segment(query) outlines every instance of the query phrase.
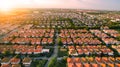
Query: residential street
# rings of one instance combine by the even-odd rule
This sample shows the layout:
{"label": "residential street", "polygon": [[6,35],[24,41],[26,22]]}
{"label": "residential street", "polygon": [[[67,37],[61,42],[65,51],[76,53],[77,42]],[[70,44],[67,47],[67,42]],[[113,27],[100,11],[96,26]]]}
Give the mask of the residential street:
{"label": "residential street", "polygon": [[46,67],[48,67],[48,65],[50,61],[53,57],[57,57],[58,51],[58,31],[57,31],[55,36],[56,36],[55,42],[54,51],[51,57],[49,57],[47,62],[45,66]]}

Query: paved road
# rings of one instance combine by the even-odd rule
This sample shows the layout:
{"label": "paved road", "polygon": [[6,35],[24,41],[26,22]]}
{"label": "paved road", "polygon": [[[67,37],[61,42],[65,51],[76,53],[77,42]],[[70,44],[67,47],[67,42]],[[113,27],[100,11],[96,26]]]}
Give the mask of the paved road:
{"label": "paved road", "polygon": [[33,58],[33,60],[39,60],[43,59],[44,60],[48,60],[50,58],[46,57],[35,57],[37,58]]}
{"label": "paved road", "polygon": [[50,46],[45,46],[45,48],[54,48],[56,47]]}
{"label": "paved road", "polygon": [[48,60],[45,66],[43,67],[48,67],[48,65],[50,61],[53,57],[57,57],[58,51],[58,31],[57,31],[55,36],[56,36],[55,42],[54,51],[51,57],[49,58],[48,59]]}

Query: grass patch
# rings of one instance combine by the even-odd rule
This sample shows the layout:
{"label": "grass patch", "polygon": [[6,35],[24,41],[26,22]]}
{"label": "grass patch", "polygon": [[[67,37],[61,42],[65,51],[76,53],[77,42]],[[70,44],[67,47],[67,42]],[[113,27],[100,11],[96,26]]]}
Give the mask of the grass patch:
{"label": "grass patch", "polygon": [[58,50],[58,57],[68,56],[68,50],[65,48],[63,48],[59,47]]}
{"label": "grass patch", "polygon": [[30,67],[44,67],[45,63],[46,65],[47,60],[36,60],[34,61],[33,61]]}

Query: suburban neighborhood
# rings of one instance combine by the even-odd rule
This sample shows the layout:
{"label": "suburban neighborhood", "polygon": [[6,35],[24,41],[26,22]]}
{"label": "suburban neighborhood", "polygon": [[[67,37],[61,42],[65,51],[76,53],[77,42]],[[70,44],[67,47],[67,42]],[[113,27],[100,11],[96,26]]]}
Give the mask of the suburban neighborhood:
{"label": "suburban neighborhood", "polygon": [[62,9],[58,8],[60,9],[29,9],[15,10],[9,14],[1,14],[0,17],[0,67],[120,67],[120,12],[118,11],[108,11],[92,10],[72,9]]}

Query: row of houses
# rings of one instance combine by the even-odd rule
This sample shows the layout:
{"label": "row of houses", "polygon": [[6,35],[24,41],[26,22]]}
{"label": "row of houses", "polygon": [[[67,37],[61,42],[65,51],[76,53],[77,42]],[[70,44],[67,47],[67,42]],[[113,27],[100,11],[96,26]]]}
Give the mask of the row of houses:
{"label": "row of houses", "polygon": [[118,31],[111,29],[107,29],[109,30],[102,30],[106,33],[109,34],[114,37],[120,37],[120,33]]}
{"label": "row of houses", "polygon": [[[98,37],[106,44],[119,44],[120,42],[114,38],[108,35],[106,34],[108,33],[104,33],[105,31],[104,29],[104,32],[103,32],[99,30],[90,30],[91,33],[88,33],[90,32],[84,29],[82,30],[83,29],[79,30],[69,29],[68,30],[67,29],[63,30],[60,30],[60,32],[59,37],[61,38],[61,42],[64,44],[74,44],[72,43],[77,44],[95,44],[95,45],[103,43],[98,39],[94,37],[96,36]],[[14,44],[14,43],[23,44],[27,44],[25,43],[30,44],[28,43],[33,44],[52,44],[53,42],[53,38],[55,33],[53,29],[51,31],[50,29],[46,30],[38,29],[33,30],[29,29],[31,30],[25,30],[21,31],[23,30],[14,33],[11,35],[7,37],[3,38],[3,42],[5,43],[9,43],[10,42]],[[32,34],[27,34],[30,33]]]}
{"label": "row of houses", "polygon": [[95,37],[90,33],[88,33],[90,32],[84,29],[75,30],[73,29],[67,29],[69,30],[65,29],[63,30],[61,30],[59,36],[60,37],[69,37],[74,38],[74,37],[78,38],[76,37],[81,38],[90,38]]}
{"label": "row of houses", "polygon": [[[96,38],[94,37],[96,36],[102,40],[105,44],[119,44],[120,42],[114,38],[112,37],[110,37],[112,36],[116,37],[116,36],[119,37],[119,33],[117,31],[113,30],[102,30],[104,31],[99,30],[95,29],[97,30],[90,30],[91,33],[88,32],[90,31],[84,30],[79,30],[67,29],[69,30],[66,29],[64,30],[59,31],[62,33],[59,34],[59,38],[60,37],[63,44],[74,44],[72,43],[79,44],[101,44],[102,42]],[[108,34],[112,35],[110,36]]]}
{"label": "row of houses", "polygon": [[18,32],[13,32],[9,35],[8,36],[3,38],[2,41],[4,43],[20,44],[33,44],[31,45],[38,44],[53,44],[53,39],[54,41],[53,37],[54,39],[54,33],[55,35],[54,29],[29,29],[31,28],[26,29],[26,28],[27,27],[23,28],[17,31]]}
{"label": "row of houses", "polygon": [[72,29],[61,29],[60,32],[63,33],[88,33],[89,31],[85,29],[76,29],[78,30]]}
{"label": "row of houses", "polygon": [[90,33],[69,33],[71,34],[67,33],[61,33],[60,32],[59,37],[64,37],[62,38],[66,37],[77,38],[93,38],[95,36]]}
{"label": "row of houses", "polygon": [[34,45],[35,44],[40,44],[38,45],[43,44],[41,45],[48,44],[53,44],[53,38],[41,38],[43,39],[39,38],[16,38],[12,40],[11,43],[14,44],[30,44]]}
{"label": "row of houses", "polygon": [[38,45],[43,44],[41,45],[48,44],[53,44],[54,43],[53,40],[54,42],[53,38],[16,38],[14,39],[12,38],[7,37],[3,39],[3,43],[8,44],[6,43],[19,44],[33,44],[31,45],[40,44]]}
{"label": "row of houses", "polygon": [[86,55],[93,54],[101,55],[103,53],[104,54],[113,55],[115,53],[113,51],[105,46],[100,47],[102,46],[75,46],[77,47],[72,46],[68,46],[69,53],[68,51],[69,55],[76,56],[84,54]]}
{"label": "row of houses", "polygon": [[120,55],[120,45],[115,46],[117,45],[112,45],[112,49],[113,47],[116,51],[117,49],[117,51]]}
{"label": "row of houses", "polygon": [[120,44],[120,42],[117,40],[113,38],[102,38],[102,39],[105,43],[106,44]]}
{"label": "row of houses", "polygon": [[103,43],[102,42],[96,38],[73,38],[75,44],[89,44],[87,45],[91,44],[89,45],[95,45]]}
{"label": "row of houses", "polygon": [[81,44],[92,45],[97,45],[103,43],[101,41],[96,38],[61,38],[61,42],[65,45],[68,44],[68,45],[72,44],[83,45]]}
{"label": "row of houses", "polygon": [[[120,42],[114,38],[115,37],[119,37],[120,32],[119,34],[118,31],[113,30],[109,29],[105,30],[101,30],[103,31],[97,30],[91,30],[89,31],[93,33],[94,34],[96,34],[94,35],[100,38],[101,38],[102,41],[106,44],[119,44]],[[109,35],[110,33],[110,37]],[[117,35],[118,35],[118,36],[117,36]],[[113,37],[112,37],[112,36],[113,36]]]}
{"label": "row of houses", "polygon": [[65,30],[61,30],[59,36],[61,38],[61,42],[64,44],[94,44],[92,45],[96,44],[95,45],[103,43],[99,40],[100,39],[95,38],[95,36],[91,33],[88,31],[84,29],[76,30],[72,29],[68,29],[68,31],[66,28]]}
{"label": "row of houses", "polygon": [[40,28],[56,28],[54,27],[62,28],[71,27],[70,23],[68,23],[70,22],[66,20],[64,21],[61,20],[60,22],[60,19],[56,19],[59,21],[53,21],[49,20],[45,21],[46,20],[41,21],[37,21],[38,24],[40,24],[33,27]]}
{"label": "row of houses", "polygon": [[[25,66],[26,67],[30,67],[31,63],[32,63],[32,59],[28,57],[26,57],[22,59],[14,57],[12,58],[11,58],[6,57],[2,58],[0,62],[1,64],[1,66],[0,67],[20,67]],[[22,62],[23,65],[21,65]]]}
{"label": "row of houses", "polygon": [[109,36],[103,32],[97,29],[93,29],[95,30],[90,30],[90,32],[94,34],[96,36],[100,38],[108,38]]}
{"label": "row of houses", "polygon": [[111,57],[94,57],[96,58],[90,57],[83,57],[79,58],[77,57],[75,58],[67,58],[67,67],[120,67],[120,57],[115,57],[117,58]]}
{"label": "row of houses", "polygon": [[[54,29],[22,29],[18,31],[11,34],[10,37],[25,37],[23,38],[31,37],[35,38],[36,36],[36,38],[41,37],[51,37],[51,39],[54,35]],[[28,33],[29,33],[29,34],[28,35]]]}
{"label": "row of houses", "polygon": [[10,53],[21,54],[38,54],[46,52],[49,53],[49,49],[46,49],[41,46],[37,45],[39,46],[35,46],[21,45],[7,45],[9,46],[4,45],[0,45],[0,53],[4,53],[6,51],[10,51]]}

